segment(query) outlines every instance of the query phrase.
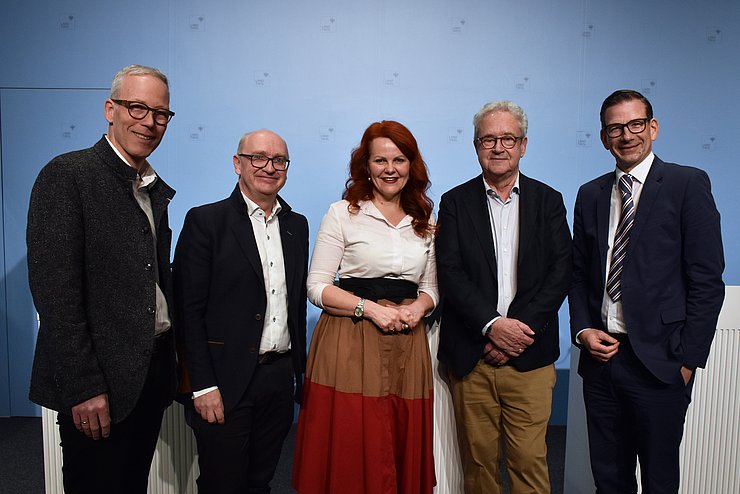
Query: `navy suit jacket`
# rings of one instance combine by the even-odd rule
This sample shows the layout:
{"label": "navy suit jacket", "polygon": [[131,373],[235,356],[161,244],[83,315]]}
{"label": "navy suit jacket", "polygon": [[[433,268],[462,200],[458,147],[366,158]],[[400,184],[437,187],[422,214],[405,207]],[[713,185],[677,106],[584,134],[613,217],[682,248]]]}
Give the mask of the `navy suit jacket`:
{"label": "navy suit jacket", "polygon": [[[225,412],[229,412],[243,395],[253,375],[257,364],[267,302],[261,262],[246,204],[237,185],[230,197],[221,201],[191,209],[187,215],[177,244],[173,266],[176,301],[176,319],[178,327],[178,343],[193,391],[218,386],[223,400]],[[308,255],[308,225],[305,217],[292,211],[285,201],[278,197],[283,207],[278,214],[288,293],[288,325],[291,341],[293,365],[296,381],[296,401],[300,400],[301,387],[306,358],[306,286]]]}
{"label": "navy suit jacket", "polygon": [[[458,378],[467,375],[482,357],[487,338],[481,332],[486,323],[500,315],[497,311],[498,291],[497,268],[485,188],[481,175],[443,194],[440,204],[436,250],[440,291],[444,297],[440,337],[439,358]],[[552,363],[559,357],[559,335],[558,312],[569,288],[571,269],[571,238],[566,219],[566,212],[561,194],[545,184],[520,174],[519,233],[519,250],[517,262],[517,291],[506,315],[528,324],[535,333],[535,342],[519,356],[509,361],[519,371],[533,370]]]}
{"label": "navy suit jacket", "polygon": [[[707,174],[696,168],[666,163],[655,157],[641,193],[621,275],[623,313],[631,344],[636,355],[652,374],[665,383],[676,383],[681,379],[680,366],[703,367],[707,360],[724,296],[724,285],[721,277],[724,266],[719,214],[716,208]],[[605,285],[610,203],[616,173],[610,172],[582,186],[578,193],[574,214],[574,263],[573,284],[569,296],[572,337],[585,327],[606,330],[600,314]],[[580,354],[579,373],[585,377],[598,373],[603,366],[585,351]]]}

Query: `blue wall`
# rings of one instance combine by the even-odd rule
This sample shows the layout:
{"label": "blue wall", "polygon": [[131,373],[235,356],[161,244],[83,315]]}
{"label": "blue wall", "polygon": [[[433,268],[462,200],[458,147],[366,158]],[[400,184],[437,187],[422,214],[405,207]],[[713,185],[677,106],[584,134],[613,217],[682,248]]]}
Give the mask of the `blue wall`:
{"label": "blue wall", "polygon": [[[38,410],[26,400],[35,333],[35,316],[26,283],[24,231],[29,188],[40,167],[56,154],[92,144],[106,130],[101,107],[113,74],[121,67],[134,62],[160,67],[172,80],[172,108],[176,113],[163,144],[150,159],[156,170],[178,190],[170,212],[176,234],[189,207],[225,197],[236,183],[230,158],[242,133],[259,127],[273,128],[287,138],[293,160],[284,196],[309,218],[313,236],[329,203],[340,198],[350,153],[370,121],[392,118],[405,123],[417,137],[433,180],[432,196],[436,203],[443,192],[479,172],[471,142],[472,116],[485,101],[510,98],[523,106],[530,118],[528,154],[521,164],[523,172],[561,189],[570,212],[579,184],[612,168],[614,162],[598,141],[598,108],[605,95],[622,86],[642,90],[652,101],[662,129],[654,149],[662,159],[696,165],[709,171],[723,220],[728,284],[740,284],[740,226],[734,217],[740,209],[740,196],[732,190],[740,183],[740,171],[729,154],[740,129],[740,3],[730,0],[695,2],[624,0],[620,2],[527,0],[521,2],[429,0],[395,0],[355,2],[332,0],[221,1],[161,0],[36,2],[5,0],[0,8],[0,196],[4,272],[0,290],[0,415],[34,415]],[[568,334],[563,334],[559,368],[568,367]]]}

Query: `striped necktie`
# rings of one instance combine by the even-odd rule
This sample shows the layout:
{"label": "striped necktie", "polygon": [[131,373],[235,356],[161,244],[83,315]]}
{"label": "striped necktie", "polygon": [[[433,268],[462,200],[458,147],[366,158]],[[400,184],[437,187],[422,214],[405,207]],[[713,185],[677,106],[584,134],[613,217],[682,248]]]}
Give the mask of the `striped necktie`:
{"label": "striped necktie", "polygon": [[619,189],[622,201],[621,218],[615,234],[612,250],[612,259],[607,280],[606,291],[614,302],[621,300],[621,275],[625,260],[625,256],[631,229],[634,223],[635,213],[632,190],[633,184],[633,178],[630,174],[625,174],[620,178],[619,185]]}

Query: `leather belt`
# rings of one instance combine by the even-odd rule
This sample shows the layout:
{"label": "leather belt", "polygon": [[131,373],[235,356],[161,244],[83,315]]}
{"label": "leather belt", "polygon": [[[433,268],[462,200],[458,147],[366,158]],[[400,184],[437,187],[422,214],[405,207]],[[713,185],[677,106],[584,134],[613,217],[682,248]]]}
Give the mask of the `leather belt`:
{"label": "leather belt", "polygon": [[259,355],[258,360],[258,365],[263,365],[270,364],[276,361],[284,358],[290,356],[290,350],[284,352],[275,352],[273,351],[264,353]]}

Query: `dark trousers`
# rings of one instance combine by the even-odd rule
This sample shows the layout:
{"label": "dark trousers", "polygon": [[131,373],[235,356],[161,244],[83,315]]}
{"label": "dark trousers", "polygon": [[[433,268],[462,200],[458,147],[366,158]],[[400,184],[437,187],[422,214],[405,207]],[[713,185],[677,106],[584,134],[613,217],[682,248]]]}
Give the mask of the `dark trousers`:
{"label": "dark trousers", "polygon": [[153,354],[144,387],[133,411],[122,421],[111,426],[110,436],[95,441],[76,429],[71,416],[59,413],[58,420],[63,456],[63,481],[65,494],[98,494],[102,493],[119,494],[147,493],[148,476],[158,437],[164,411],[169,406],[172,377],[169,354],[165,349]]}
{"label": "dark trousers", "polygon": [[244,395],[234,408],[226,413],[224,425],[210,424],[203,420],[193,407],[186,408],[186,420],[193,430],[197,441],[200,475],[197,481],[199,494],[260,493],[269,493],[271,481],[278,463],[283,443],[293,422],[294,410],[293,400],[294,382],[291,358],[285,357],[268,364],[258,365]]}
{"label": "dark trousers", "polygon": [[598,494],[631,494],[637,492],[635,472],[637,457],[640,461],[642,493],[647,494],[678,493],[679,484],[679,448],[682,438],[686,412],[691,399],[692,379],[686,387],[681,379],[675,384],[666,384],[654,377],[638,359],[626,338],[622,338],[618,353],[606,364],[597,376],[584,379],[583,389],[586,408],[591,464]]}

